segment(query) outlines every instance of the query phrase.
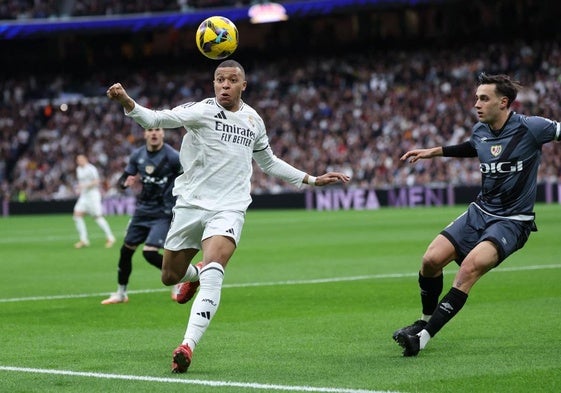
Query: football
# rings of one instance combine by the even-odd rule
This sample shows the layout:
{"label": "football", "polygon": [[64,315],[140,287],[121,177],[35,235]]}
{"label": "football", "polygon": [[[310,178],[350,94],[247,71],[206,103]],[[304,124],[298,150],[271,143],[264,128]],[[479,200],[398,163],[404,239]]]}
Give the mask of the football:
{"label": "football", "polygon": [[197,47],[202,54],[207,57],[214,60],[219,60],[224,59],[234,53],[238,46],[239,38],[237,28],[234,23],[225,17],[219,16],[211,16],[203,21],[199,26],[196,32],[196,43]]}

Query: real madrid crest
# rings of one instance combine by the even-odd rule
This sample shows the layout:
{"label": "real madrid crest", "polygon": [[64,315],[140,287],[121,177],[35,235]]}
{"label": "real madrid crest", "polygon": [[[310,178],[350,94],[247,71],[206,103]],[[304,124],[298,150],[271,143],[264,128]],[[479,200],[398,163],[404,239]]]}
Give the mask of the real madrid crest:
{"label": "real madrid crest", "polygon": [[145,172],[149,175],[151,175],[154,171],[155,167],[152,165],[147,165],[145,168]]}
{"label": "real madrid crest", "polygon": [[502,150],[502,146],[500,145],[492,145],[490,149],[491,154],[496,157],[500,154]]}

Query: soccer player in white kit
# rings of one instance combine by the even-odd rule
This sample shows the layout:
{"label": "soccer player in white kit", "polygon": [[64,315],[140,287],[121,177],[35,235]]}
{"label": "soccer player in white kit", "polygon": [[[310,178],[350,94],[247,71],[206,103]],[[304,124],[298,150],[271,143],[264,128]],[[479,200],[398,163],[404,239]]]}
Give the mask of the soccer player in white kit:
{"label": "soccer player in white kit", "polygon": [[78,182],[77,189],[79,197],[74,207],[73,217],[79,236],[79,241],[75,244],[75,248],[81,248],[89,246],[90,244],[87,228],[85,223],[84,216],[88,214],[93,217],[95,221],[104,232],[106,239],[105,247],[111,248],[115,242],[115,238],[108,223],[102,214],[102,201],[100,189],[99,190],[100,179],[98,171],[96,167],[90,163],[85,155],[81,154],[76,157],[76,173]]}
{"label": "soccer player in white kit", "polygon": [[[161,127],[170,129],[183,127],[187,130],[180,151],[180,159],[184,172],[176,180],[173,194],[177,196],[172,223],[165,242],[162,275],[162,282],[169,286],[183,282],[177,301],[183,304],[194,296],[196,289],[201,287],[194,299],[182,344],[173,352],[172,371],[176,373],[185,373],[191,363],[192,353],[207,328],[219,305],[225,268],[239,242],[247,208],[251,202],[250,190],[253,158],[265,173],[282,179],[299,187],[305,184],[320,186],[349,181],[349,176],[338,172],[331,172],[315,177],[293,167],[274,155],[269,145],[265,124],[259,114],[242,100],[241,96],[247,85],[244,68],[235,60],[225,60],[216,67],[213,80],[215,97],[182,105],[170,110],[150,110],[140,105],[130,98],[120,83],[113,84],[107,91],[108,97],[119,102],[123,106],[125,113],[145,128]],[[203,254],[202,261],[195,266],[190,263],[200,249]]]}

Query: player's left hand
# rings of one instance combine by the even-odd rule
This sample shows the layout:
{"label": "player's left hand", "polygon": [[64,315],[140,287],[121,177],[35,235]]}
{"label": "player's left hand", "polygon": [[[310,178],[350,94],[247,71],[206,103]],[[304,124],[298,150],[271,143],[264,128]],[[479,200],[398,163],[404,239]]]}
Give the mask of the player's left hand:
{"label": "player's left hand", "polygon": [[137,179],[137,177],[135,176],[129,175],[131,176],[128,176],[123,185],[126,187],[124,188],[132,186],[136,183]]}
{"label": "player's left hand", "polygon": [[317,177],[315,183],[316,186],[323,186],[339,182],[343,183],[347,183],[350,179],[350,176],[347,175],[339,172],[329,172]]}

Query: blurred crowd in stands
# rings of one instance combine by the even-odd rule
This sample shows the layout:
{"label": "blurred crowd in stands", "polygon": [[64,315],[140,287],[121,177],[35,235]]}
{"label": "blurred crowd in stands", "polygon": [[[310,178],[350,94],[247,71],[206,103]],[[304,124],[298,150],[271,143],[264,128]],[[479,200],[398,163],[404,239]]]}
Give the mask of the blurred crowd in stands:
{"label": "blurred crowd in stands", "polygon": [[230,7],[243,4],[247,5],[250,1],[242,0],[62,0],[1,0],[0,5],[0,20],[16,20],[39,19],[45,18],[49,19],[58,18],[111,15],[147,13],[178,12],[184,12],[195,9],[214,7]]}
{"label": "blurred crowd in stands", "polygon": [[[480,175],[477,159],[442,159],[422,161],[413,165],[401,162],[399,157],[410,148],[460,143],[467,139],[476,120],[473,109],[477,76],[482,72],[508,74],[525,85],[514,105],[515,111],[561,120],[561,43],[544,41],[477,44],[450,49],[397,50],[380,53],[349,53],[342,56],[287,59],[274,62],[258,60],[245,64],[248,82],[244,100],[258,110],[267,124],[271,146],[278,156],[312,174],[321,174],[328,170],[344,171],[352,176],[351,187],[388,188],[416,185],[479,185]],[[179,104],[213,96],[212,69],[200,70],[183,63],[179,71],[164,66],[158,71],[139,68],[119,75],[107,70],[91,76],[81,85],[75,81],[70,82],[60,75],[45,79],[33,77],[0,80],[0,179],[5,198],[22,201],[74,198],[75,156],[84,152],[103,174],[105,195],[117,194],[116,182],[132,149],[142,144],[142,129],[125,116],[119,106],[104,97],[109,84],[120,81],[138,102],[153,108],[170,108]],[[544,146],[539,181],[561,182],[561,146],[552,143]],[[283,182],[264,175],[256,166],[252,184],[254,193],[277,193],[295,190]],[[184,130],[167,130],[166,140],[178,149]]]}

